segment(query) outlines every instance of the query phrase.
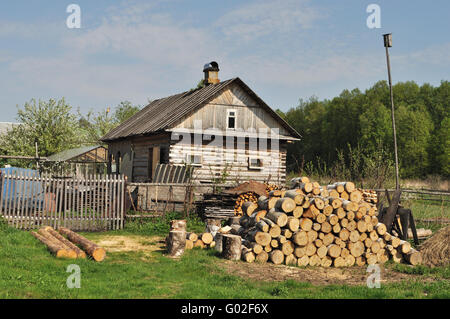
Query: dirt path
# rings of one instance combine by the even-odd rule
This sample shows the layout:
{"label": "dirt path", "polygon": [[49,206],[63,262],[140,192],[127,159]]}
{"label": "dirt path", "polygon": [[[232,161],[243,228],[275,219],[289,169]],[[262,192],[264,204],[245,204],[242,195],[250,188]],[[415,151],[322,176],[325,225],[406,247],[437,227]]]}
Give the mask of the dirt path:
{"label": "dirt path", "polygon": [[[270,263],[262,264],[238,262],[234,262],[222,259],[211,257],[213,262],[229,273],[246,279],[250,279],[260,281],[275,281],[294,280],[304,282],[308,282],[314,285],[347,284],[345,285],[365,285],[369,274],[366,267],[332,268],[313,267],[303,268],[280,265],[275,265]],[[152,236],[125,235],[127,236],[105,236],[93,241],[105,248],[107,252],[142,252],[149,258],[152,252],[164,250],[164,242],[162,237]],[[391,269],[381,266],[381,283],[390,283],[413,279],[419,279],[428,281],[432,281],[432,278],[424,278],[423,276],[407,274],[396,272]]]}
{"label": "dirt path", "polygon": [[[367,267],[330,268],[316,267],[311,267],[303,268],[280,265],[274,265],[270,263],[263,264],[249,263],[239,263],[223,260],[222,263],[228,273],[245,278],[260,281],[275,281],[294,280],[304,282],[308,282],[314,285],[344,284],[349,285],[366,285],[370,273],[367,272]],[[432,281],[432,278],[424,278],[423,276],[400,273],[388,268],[381,266],[381,271],[380,280],[381,284],[397,282],[414,279]]]}

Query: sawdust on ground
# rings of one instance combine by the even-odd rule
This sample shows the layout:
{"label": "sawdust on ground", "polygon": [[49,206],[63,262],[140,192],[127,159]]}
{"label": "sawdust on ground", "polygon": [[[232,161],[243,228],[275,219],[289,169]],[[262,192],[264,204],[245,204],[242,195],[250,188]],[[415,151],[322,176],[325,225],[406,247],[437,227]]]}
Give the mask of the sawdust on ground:
{"label": "sawdust on ground", "polygon": [[142,252],[147,255],[155,251],[164,250],[164,245],[161,241],[161,238],[157,236],[146,236],[128,235],[124,236],[118,235],[112,236],[105,236],[98,240],[95,240],[96,244],[104,248],[108,252],[112,253],[117,252]]}

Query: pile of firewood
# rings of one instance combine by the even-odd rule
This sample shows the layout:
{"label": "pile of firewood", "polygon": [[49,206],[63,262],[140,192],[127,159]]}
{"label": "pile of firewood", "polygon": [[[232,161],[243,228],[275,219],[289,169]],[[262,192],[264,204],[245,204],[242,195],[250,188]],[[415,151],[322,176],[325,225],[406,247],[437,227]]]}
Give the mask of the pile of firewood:
{"label": "pile of firewood", "polygon": [[[248,192],[246,193],[240,194],[237,199],[234,207],[235,215],[238,216],[242,216],[243,212],[242,207],[245,202],[250,202],[257,203],[259,196],[259,195],[254,192]],[[275,190],[279,190],[282,188],[277,185],[273,184],[267,184],[266,182],[266,189],[267,193],[269,193]]]}
{"label": "pile of firewood", "polygon": [[363,198],[364,201],[369,203],[376,204],[378,203],[378,196],[376,191],[374,190],[366,189],[362,189],[358,188],[358,192],[359,190],[362,194]]}
{"label": "pile of firewood", "polygon": [[216,242],[215,242],[212,234],[207,232],[199,234],[198,234],[191,232],[187,232],[186,235],[186,240],[185,249],[192,249],[196,247],[202,248],[214,248],[216,244]]}
{"label": "pile of firewood", "polygon": [[351,182],[341,182],[326,186],[320,186],[317,182],[312,183],[307,177],[292,179],[292,190],[272,190],[268,196],[260,196],[256,202],[248,201],[242,204],[243,216],[239,219],[239,224],[231,225],[230,233],[242,237],[242,246],[238,252],[243,260],[250,262],[256,261],[263,262],[270,261],[277,264],[308,266],[338,267],[382,263],[392,259],[396,262],[406,261],[411,264],[421,263],[421,254],[412,248],[410,243],[388,233],[385,225],[379,222],[377,209],[372,200],[365,200],[366,196]]}
{"label": "pile of firewood", "polygon": [[86,258],[86,253],[96,261],[102,261],[106,256],[105,250],[97,245],[93,242],[67,228],[61,227],[57,231],[50,226],[46,226],[38,230],[38,232],[31,232],[32,235],[47,246],[48,250],[58,258],[69,258],[73,259],[78,258]]}

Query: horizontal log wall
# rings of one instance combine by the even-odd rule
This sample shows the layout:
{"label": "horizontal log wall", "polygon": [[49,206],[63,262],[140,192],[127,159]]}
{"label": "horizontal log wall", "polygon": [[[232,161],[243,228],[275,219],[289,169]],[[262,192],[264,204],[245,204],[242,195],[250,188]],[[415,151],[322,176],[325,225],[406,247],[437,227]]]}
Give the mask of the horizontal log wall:
{"label": "horizontal log wall", "polygon": [[[171,164],[183,164],[186,160],[186,155],[202,155],[202,162],[201,166],[196,167],[193,174],[193,181],[211,182],[215,178],[220,178],[224,173],[228,175],[222,182],[241,182],[251,180],[263,182],[268,181],[272,183],[284,184],[286,177],[286,150],[280,150],[256,151],[255,150],[230,148],[219,148],[207,145],[203,145],[202,147],[179,143],[171,145],[169,155]],[[249,169],[249,157],[255,157],[260,159],[263,163],[262,169]]]}

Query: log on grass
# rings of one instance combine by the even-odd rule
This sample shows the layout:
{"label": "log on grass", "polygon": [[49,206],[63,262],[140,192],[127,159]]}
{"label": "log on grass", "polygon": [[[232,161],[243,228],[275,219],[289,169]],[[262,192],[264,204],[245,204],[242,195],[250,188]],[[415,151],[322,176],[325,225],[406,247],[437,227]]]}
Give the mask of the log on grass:
{"label": "log on grass", "polygon": [[217,252],[222,253],[222,249],[223,237],[224,234],[219,232],[219,234],[218,232],[214,238],[215,243],[215,247],[214,247]]}
{"label": "log on grass", "polygon": [[259,263],[264,263],[268,261],[269,257],[268,253],[266,251],[262,250],[261,252],[256,254],[255,261]]}
{"label": "log on grass", "polygon": [[187,232],[186,235],[186,239],[191,241],[194,242],[198,239],[198,235],[194,233],[190,232]]}
{"label": "log on grass", "polygon": [[194,245],[194,241],[187,239],[186,240],[185,249],[188,250],[189,250],[193,249]]}
{"label": "log on grass", "polygon": [[414,249],[411,249],[408,253],[404,254],[404,258],[409,264],[414,265],[418,265],[422,263],[422,253]]}
{"label": "log on grass", "polygon": [[406,241],[401,240],[399,245],[398,248],[399,251],[404,254],[408,254],[411,250],[412,248],[410,243]]}
{"label": "log on grass", "polygon": [[255,261],[255,255],[252,251],[252,250],[247,248],[246,246],[242,246],[241,249],[241,254],[242,260],[247,261],[245,262],[251,263]]}
{"label": "log on grass", "polygon": [[75,250],[74,250],[70,247],[52,235],[51,235],[49,231],[43,228],[42,228],[38,230],[38,232],[39,234],[55,244],[58,245],[67,252],[67,258],[69,258],[73,259],[77,258],[77,254]]}
{"label": "log on grass", "polygon": [[204,242],[200,239],[197,239],[194,243],[194,248],[196,247],[203,248],[201,249],[206,248],[206,246]]}
{"label": "log on grass", "polygon": [[174,230],[179,231],[186,231],[186,220],[173,220],[171,221],[170,222],[170,231]]}
{"label": "log on grass", "polygon": [[289,265],[293,265],[293,266],[297,265],[297,258],[292,254],[285,256],[285,264],[289,266]]}
{"label": "log on grass", "polygon": [[211,244],[211,243],[214,239],[213,235],[210,233],[206,232],[201,234],[200,234],[199,238],[203,241],[203,243],[207,245]]}
{"label": "log on grass", "polygon": [[241,259],[242,247],[242,241],[241,237],[237,235],[227,234],[223,234],[222,237],[222,255],[225,259],[234,260],[239,260]]}
{"label": "log on grass", "polygon": [[50,240],[39,234],[35,232],[31,232],[31,234],[45,245],[47,246],[48,250],[52,253],[58,258],[69,258],[69,252],[61,246]]}
{"label": "log on grass", "polygon": [[270,261],[275,264],[278,265],[283,263],[285,256],[281,250],[276,249],[272,251],[269,254]]}
{"label": "log on grass", "polygon": [[[86,253],[90,256],[96,261],[103,261],[106,256],[106,251],[93,242],[78,234],[65,227],[62,227],[57,230],[62,234],[66,236],[72,242],[81,246]],[[183,232],[184,236],[185,236],[185,232]],[[183,247],[185,246],[185,242],[184,243]]]}
{"label": "log on grass", "polygon": [[170,230],[167,240],[167,251],[170,257],[175,258],[177,258],[181,256],[184,252],[186,248],[186,231],[173,230],[171,232]]}
{"label": "log on grass", "polygon": [[86,253],[78,247],[64,237],[56,231],[51,227],[49,226],[47,226],[43,228],[47,231],[54,237],[60,241],[64,244],[70,249],[71,249],[76,252],[77,258],[82,258],[82,259],[86,258]]}

